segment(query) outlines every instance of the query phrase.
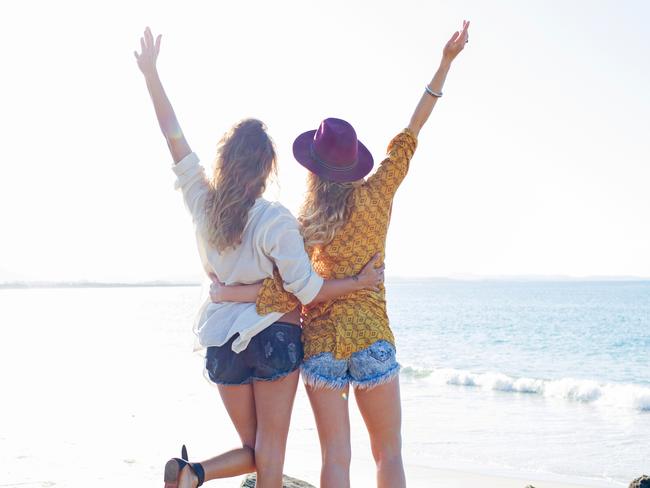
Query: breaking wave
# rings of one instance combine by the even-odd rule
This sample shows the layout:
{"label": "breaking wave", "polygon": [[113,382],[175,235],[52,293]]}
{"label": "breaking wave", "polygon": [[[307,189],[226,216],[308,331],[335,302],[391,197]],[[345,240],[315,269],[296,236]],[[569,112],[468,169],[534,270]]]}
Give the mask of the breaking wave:
{"label": "breaking wave", "polygon": [[650,412],[650,388],[631,384],[604,384],[589,380],[570,378],[565,378],[550,380],[522,377],[518,378],[500,373],[475,373],[463,370],[444,368],[429,370],[410,367],[404,367],[401,374],[407,378],[420,379],[426,379],[438,385],[450,385],[481,388],[487,390],[541,395],[545,397],[558,398],[585,403],[598,403],[607,405],[631,408],[643,412]]}

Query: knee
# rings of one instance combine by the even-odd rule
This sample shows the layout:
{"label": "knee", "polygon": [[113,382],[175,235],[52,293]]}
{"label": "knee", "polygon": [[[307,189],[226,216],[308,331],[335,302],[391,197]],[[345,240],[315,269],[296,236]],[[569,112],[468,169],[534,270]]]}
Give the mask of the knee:
{"label": "knee", "polygon": [[274,446],[262,446],[258,445],[254,450],[255,465],[258,472],[264,472],[275,469],[282,466],[284,461],[284,452]]}
{"label": "knee", "polygon": [[253,451],[254,452],[256,447],[255,440],[254,436],[252,439],[242,439],[242,448]]}
{"label": "knee", "polygon": [[375,460],[378,464],[384,464],[401,463],[401,436],[395,436],[389,439],[386,439],[382,442],[372,446],[372,449]]}
{"label": "knee", "polygon": [[329,446],[323,450],[323,464],[331,467],[335,467],[343,469],[349,469],[351,462],[351,448],[349,444],[344,446]]}

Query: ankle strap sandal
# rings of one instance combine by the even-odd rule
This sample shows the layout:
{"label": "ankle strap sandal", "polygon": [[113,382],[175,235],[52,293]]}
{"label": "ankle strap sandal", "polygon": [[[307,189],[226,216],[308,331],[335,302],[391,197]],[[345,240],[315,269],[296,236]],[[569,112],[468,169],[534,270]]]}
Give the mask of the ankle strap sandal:
{"label": "ankle strap sandal", "polygon": [[200,463],[190,463],[188,460],[188,456],[186,446],[182,446],[181,458],[173,458],[168,461],[165,466],[164,477],[164,481],[165,483],[164,488],[178,488],[179,479],[182,469],[186,466],[188,466],[198,479],[197,487],[199,487],[204,483],[205,477],[204,469]]}

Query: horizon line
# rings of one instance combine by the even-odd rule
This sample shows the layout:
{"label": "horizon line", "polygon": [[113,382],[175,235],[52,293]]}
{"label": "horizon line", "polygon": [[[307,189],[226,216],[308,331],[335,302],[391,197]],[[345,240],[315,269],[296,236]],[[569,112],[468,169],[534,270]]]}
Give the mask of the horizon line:
{"label": "horizon line", "polygon": [[[462,282],[637,282],[650,281],[650,277],[627,275],[592,275],[582,276],[560,275],[482,275],[460,274],[448,276],[423,276],[391,275],[386,277],[388,281],[439,281]],[[77,280],[12,280],[0,282],[0,289],[41,288],[104,288],[127,287],[183,287],[202,286],[202,281],[176,280],[113,281]]]}

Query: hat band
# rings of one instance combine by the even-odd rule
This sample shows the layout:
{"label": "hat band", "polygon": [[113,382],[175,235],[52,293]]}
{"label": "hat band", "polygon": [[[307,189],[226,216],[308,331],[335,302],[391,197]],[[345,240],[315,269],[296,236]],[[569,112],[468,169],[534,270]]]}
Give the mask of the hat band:
{"label": "hat band", "polygon": [[347,171],[354,168],[358,164],[358,159],[348,164],[341,166],[333,166],[329,164],[320,157],[318,155],[315,151],[313,143],[310,146],[310,154],[313,159],[318,163],[327,169],[334,171]]}

